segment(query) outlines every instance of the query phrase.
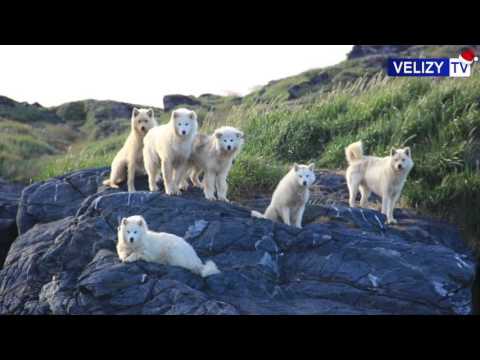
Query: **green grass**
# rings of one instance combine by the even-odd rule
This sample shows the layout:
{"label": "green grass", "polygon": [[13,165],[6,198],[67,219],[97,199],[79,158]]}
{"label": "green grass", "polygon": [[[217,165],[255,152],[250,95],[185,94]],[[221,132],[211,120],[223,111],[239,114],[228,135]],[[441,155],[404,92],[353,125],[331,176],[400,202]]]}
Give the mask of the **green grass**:
{"label": "green grass", "polygon": [[285,103],[279,105],[248,108],[234,115],[226,122],[239,123],[248,136],[245,152],[251,156],[258,155],[272,161],[283,163],[315,161],[318,166],[335,169],[343,169],[347,166],[343,149],[349,144],[360,139],[364,142],[366,153],[381,156],[387,155],[391,147],[411,146],[415,165],[403,194],[403,200],[409,206],[421,212],[439,216],[460,225],[471,240],[479,233],[480,215],[478,208],[480,192],[480,172],[478,163],[480,159],[480,75],[476,72],[471,78],[434,80],[417,78],[399,79],[378,79],[366,87],[354,84],[330,94],[311,98],[310,102],[297,106]]}
{"label": "green grass", "polygon": [[19,122],[28,123],[33,123],[37,122],[46,123],[60,123],[62,120],[56,113],[46,108],[41,108],[31,105],[24,104],[13,101],[10,106],[0,106],[0,118],[12,119]]}
{"label": "green grass", "polygon": [[66,154],[47,157],[32,162],[35,163],[41,163],[41,167],[37,168],[33,177],[33,181],[43,180],[80,169],[87,168],[101,167],[110,165],[115,155],[122,146],[126,138],[126,134],[114,136],[95,142],[79,143]]}

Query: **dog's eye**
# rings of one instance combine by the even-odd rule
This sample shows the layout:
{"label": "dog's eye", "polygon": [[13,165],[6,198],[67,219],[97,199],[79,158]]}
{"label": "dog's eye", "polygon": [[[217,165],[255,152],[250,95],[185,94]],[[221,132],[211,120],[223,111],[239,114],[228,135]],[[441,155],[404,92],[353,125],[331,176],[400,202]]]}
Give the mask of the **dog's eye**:
{"label": "dog's eye", "polygon": [[137,234],[137,231],[134,231],[134,234]]}
{"label": "dog's eye", "polygon": [[225,138],[224,140],[225,144],[227,141]]}
{"label": "dog's eye", "polygon": [[131,231],[127,230],[127,234],[130,234],[130,232]]}

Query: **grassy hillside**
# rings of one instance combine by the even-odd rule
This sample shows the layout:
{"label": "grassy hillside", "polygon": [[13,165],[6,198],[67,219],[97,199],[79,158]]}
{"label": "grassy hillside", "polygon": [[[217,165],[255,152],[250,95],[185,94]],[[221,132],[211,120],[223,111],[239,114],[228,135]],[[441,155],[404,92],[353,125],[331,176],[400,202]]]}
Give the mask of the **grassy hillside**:
{"label": "grassy hillside", "polygon": [[[356,84],[316,98],[311,98],[309,103],[287,105],[284,103],[244,109],[242,113],[231,117],[227,122],[239,123],[248,135],[248,141],[244,154],[248,156],[260,156],[266,159],[265,164],[315,161],[319,167],[345,169],[344,147],[360,139],[364,141],[366,153],[383,156],[388,154],[391,147],[411,146],[415,164],[403,196],[404,204],[419,211],[439,216],[461,225],[465,231],[473,240],[480,232],[480,213],[477,208],[480,201],[480,75],[477,71],[472,78],[434,80],[415,78],[394,79],[377,78],[365,86],[360,79]],[[272,189],[275,182],[272,177]]]}
{"label": "grassy hillside", "polygon": [[[348,60],[331,68],[308,71],[297,76],[274,82],[242,99],[209,95],[198,97],[200,105],[193,107],[199,115],[202,132],[210,132],[218,126],[228,124],[242,128],[246,134],[246,146],[233,168],[229,178],[231,198],[251,197],[260,193],[270,194],[293,161],[303,162],[314,161],[320,168],[345,169],[344,146],[361,139],[368,154],[387,155],[391,147],[411,146],[415,165],[402,197],[402,205],[414,208],[421,212],[444,218],[460,225],[469,239],[475,240],[480,231],[480,213],[477,209],[480,202],[480,77],[478,65],[474,66],[472,77],[464,79],[388,78],[383,76],[382,65],[388,53],[382,53]],[[56,108],[56,112],[64,121],[85,134],[80,140],[72,140],[72,145],[66,155],[60,151],[51,138],[33,137],[30,125],[8,122],[9,132],[22,137],[18,141],[0,132],[0,157],[6,165],[14,155],[22,159],[16,172],[28,179],[40,180],[82,168],[109,165],[127,135],[128,118],[119,117],[112,104],[103,102],[79,102]],[[402,49],[402,56],[456,56],[460,46],[446,46],[436,47],[421,45]],[[156,115],[160,122],[168,121],[169,114],[158,110]],[[298,97],[291,98],[291,86],[305,84],[293,90]],[[27,158],[30,152],[40,156],[41,160]],[[12,167],[0,166],[0,175]]]}
{"label": "grassy hillside", "polygon": [[[385,70],[388,57],[394,56],[409,57],[457,57],[461,48],[466,47],[463,45],[356,45],[346,60],[333,66],[325,68],[309,70],[297,75],[274,81],[246,96],[244,101],[264,102],[268,103],[274,100],[283,101],[301,99],[310,95],[317,95],[334,90],[360,78],[367,80],[371,78],[380,71]],[[468,45],[468,47],[473,48],[478,52],[480,48],[475,45]],[[364,51],[364,55],[357,54]]]}

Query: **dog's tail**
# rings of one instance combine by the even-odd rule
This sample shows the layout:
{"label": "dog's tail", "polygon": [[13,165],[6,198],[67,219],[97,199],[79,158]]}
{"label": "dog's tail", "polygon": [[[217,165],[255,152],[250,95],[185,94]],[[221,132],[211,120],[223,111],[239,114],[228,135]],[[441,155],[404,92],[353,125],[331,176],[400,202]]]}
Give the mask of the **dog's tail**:
{"label": "dog's tail", "polygon": [[103,183],[104,185],[114,188],[119,188],[119,186],[111,181],[111,179],[106,179],[108,180],[104,180]]}
{"label": "dog's tail", "polygon": [[349,145],[349,146],[345,148],[345,153],[347,161],[350,164],[354,162],[363,158],[363,146],[362,141],[358,141]]}
{"label": "dog's tail", "polygon": [[260,212],[253,210],[251,212],[251,216],[254,217],[258,218],[265,219],[265,215],[260,213]]}
{"label": "dog's tail", "polygon": [[202,277],[206,277],[211,275],[220,273],[220,272],[216,265],[213,261],[209,260],[203,265],[203,267],[201,270],[201,275]]}

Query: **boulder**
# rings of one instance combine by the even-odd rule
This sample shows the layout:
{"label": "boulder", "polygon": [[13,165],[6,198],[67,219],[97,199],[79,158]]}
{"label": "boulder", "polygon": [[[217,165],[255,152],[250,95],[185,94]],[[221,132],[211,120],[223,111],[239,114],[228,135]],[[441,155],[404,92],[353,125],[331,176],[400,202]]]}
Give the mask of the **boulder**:
{"label": "boulder", "polygon": [[372,55],[396,54],[405,52],[415,45],[354,45],[352,49],[348,55],[347,54],[347,59],[350,60],[364,57]]}
{"label": "boulder", "polygon": [[475,273],[475,277],[474,282],[472,288],[472,314],[476,315],[480,315],[480,262],[478,259],[477,262]]}
{"label": "boulder", "polygon": [[10,183],[0,178],[0,253],[0,269],[6,257],[9,249],[12,243],[18,235],[16,223],[16,216],[21,192],[24,187],[22,184],[18,184]]}
{"label": "boulder", "polygon": [[180,105],[189,106],[197,106],[201,105],[201,102],[191,96],[180,95],[176,94],[177,95],[168,95],[164,96],[163,101],[164,107],[164,111],[170,111],[174,109],[176,107]]}
{"label": "boulder", "polygon": [[[213,202],[205,200],[198,189],[191,190],[182,196],[167,196],[161,192],[138,191],[130,194],[121,190],[107,189],[99,185],[109,169],[90,169],[71,174],[34,185],[24,190],[22,196],[24,215],[19,216],[22,232],[12,246],[0,274],[0,313],[5,314],[468,314],[471,310],[472,297],[470,288],[474,275],[474,257],[463,243],[456,228],[442,222],[421,218],[407,211],[397,210],[398,226],[387,226],[383,215],[372,209],[351,209],[343,204],[342,176],[326,172],[320,173],[319,187],[332,187],[327,205],[313,201],[307,208],[303,230],[250,216],[250,207],[234,203]],[[145,262],[121,263],[115,251],[117,228],[120,218],[136,214],[143,215],[152,230],[169,232],[183,237],[192,245],[203,260],[212,259],[222,272],[204,279],[182,268]],[[146,190],[146,177],[139,177],[136,184],[138,190]],[[257,204],[261,212],[268,203],[264,198],[263,205]]]}

